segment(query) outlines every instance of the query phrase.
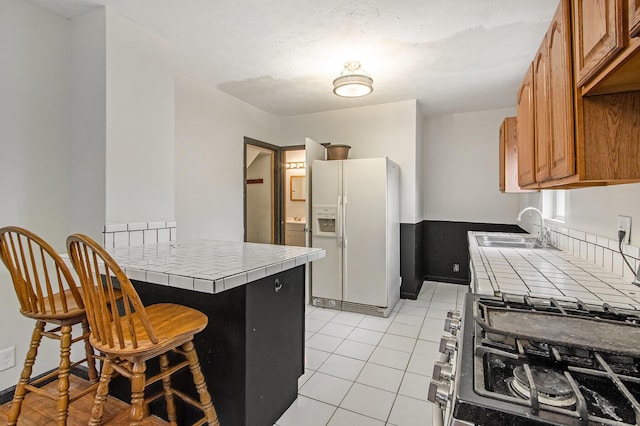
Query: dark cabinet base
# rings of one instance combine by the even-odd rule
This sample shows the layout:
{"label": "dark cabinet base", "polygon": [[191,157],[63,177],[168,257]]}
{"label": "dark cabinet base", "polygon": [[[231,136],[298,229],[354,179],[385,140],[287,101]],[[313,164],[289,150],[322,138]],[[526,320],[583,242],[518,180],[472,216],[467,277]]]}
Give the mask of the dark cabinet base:
{"label": "dark cabinet base", "polygon": [[[203,311],[209,318],[208,326],[194,338],[194,342],[221,425],[273,425],[282,414],[297,397],[297,380],[304,372],[304,269],[303,265],[218,294],[208,294],[141,282],[132,281],[145,305],[166,302],[182,304]],[[188,370],[179,374],[174,382],[176,387],[197,398]],[[129,399],[129,381],[115,380],[109,392],[126,401]],[[165,418],[164,401],[161,397],[151,408],[153,413]],[[180,424],[189,424],[197,414],[184,410],[180,413]],[[153,371],[157,366],[149,365],[148,370]]]}

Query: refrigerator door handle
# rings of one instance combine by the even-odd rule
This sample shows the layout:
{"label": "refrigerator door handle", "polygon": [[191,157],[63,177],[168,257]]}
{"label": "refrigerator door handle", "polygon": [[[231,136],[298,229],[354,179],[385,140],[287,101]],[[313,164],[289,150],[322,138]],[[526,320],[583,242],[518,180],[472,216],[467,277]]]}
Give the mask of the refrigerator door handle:
{"label": "refrigerator door handle", "polygon": [[338,210],[336,215],[337,227],[337,235],[336,242],[338,247],[342,247],[343,236],[342,223],[342,197],[338,196],[337,205],[338,206],[337,210]]}
{"label": "refrigerator door handle", "polygon": [[341,231],[343,244],[343,248],[347,248],[347,232],[346,228],[347,212],[347,198],[345,195],[343,198],[343,208],[341,209],[342,213],[342,219],[343,223],[341,225]]}

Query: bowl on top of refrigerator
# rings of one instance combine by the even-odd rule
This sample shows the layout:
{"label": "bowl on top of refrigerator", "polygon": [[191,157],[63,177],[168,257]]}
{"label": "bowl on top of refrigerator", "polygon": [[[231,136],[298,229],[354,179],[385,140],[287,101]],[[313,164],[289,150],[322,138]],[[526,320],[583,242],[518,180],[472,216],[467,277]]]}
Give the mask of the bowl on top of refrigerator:
{"label": "bowl on top of refrigerator", "polygon": [[330,144],[327,148],[327,160],[342,160],[347,159],[349,151],[352,146],[340,144]]}

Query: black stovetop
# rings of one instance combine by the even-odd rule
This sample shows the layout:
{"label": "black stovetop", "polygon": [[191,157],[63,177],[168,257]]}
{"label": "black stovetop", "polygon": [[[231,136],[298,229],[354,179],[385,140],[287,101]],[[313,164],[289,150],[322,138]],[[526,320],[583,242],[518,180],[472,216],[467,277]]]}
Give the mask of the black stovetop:
{"label": "black stovetop", "polygon": [[459,374],[455,380],[456,392],[452,417],[482,425],[640,425],[640,311],[610,307],[519,296],[489,297],[469,294],[466,298],[462,332],[458,352]]}

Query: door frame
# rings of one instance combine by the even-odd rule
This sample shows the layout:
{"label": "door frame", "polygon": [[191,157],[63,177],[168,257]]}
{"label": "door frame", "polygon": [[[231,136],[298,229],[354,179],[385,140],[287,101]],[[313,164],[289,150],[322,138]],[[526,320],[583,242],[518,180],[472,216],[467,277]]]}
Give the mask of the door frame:
{"label": "door frame", "polygon": [[[287,155],[286,155],[288,151],[305,151],[305,145],[291,145],[287,146],[280,147],[281,154],[282,180],[283,195],[281,209],[282,215],[281,219],[282,239],[282,245],[286,244],[286,226],[285,221],[287,212],[286,209],[286,201],[289,195],[285,190],[286,186],[286,167]],[[306,241],[306,232],[305,234],[305,243]],[[305,170],[305,177],[306,175],[306,168]],[[305,225],[305,227],[309,225]]]}
{"label": "door frame", "polygon": [[244,234],[243,238],[246,243],[247,237],[247,178],[246,174],[247,168],[247,144],[272,151],[273,155],[272,173],[274,186],[273,191],[273,216],[272,214],[274,237],[274,244],[284,245],[285,241],[285,198],[285,159],[286,151],[301,150],[305,151],[305,145],[278,146],[264,142],[248,137],[244,137],[243,152],[243,212]]}
{"label": "door frame", "polygon": [[268,150],[273,153],[272,170],[271,170],[273,178],[272,215],[273,244],[283,244],[283,239],[284,233],[282,216],[284,187],[283,180],[282,152],[281,147],[244,136],[243,153],[243,214],[244,234],[243,238],[246,243],[247,239],[247,146],[249,145]]}

